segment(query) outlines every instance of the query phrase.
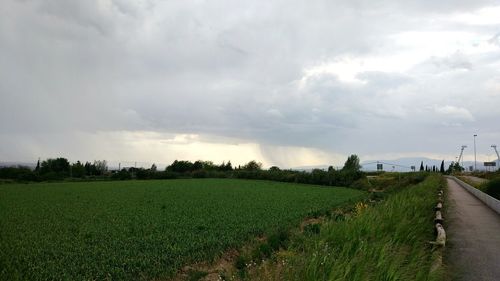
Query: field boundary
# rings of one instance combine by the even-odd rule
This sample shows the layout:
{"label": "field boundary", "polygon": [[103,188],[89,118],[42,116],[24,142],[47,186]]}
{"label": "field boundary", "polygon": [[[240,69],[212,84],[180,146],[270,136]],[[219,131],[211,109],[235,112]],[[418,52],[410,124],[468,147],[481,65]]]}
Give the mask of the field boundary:
{"label": "field boundary", "polygon": [[468,184],[459,179],[454,176],[448,176],[448,178],[452,179],[469,192],[492,209],[498,214],[500,214],[500,200],[497,199]]}

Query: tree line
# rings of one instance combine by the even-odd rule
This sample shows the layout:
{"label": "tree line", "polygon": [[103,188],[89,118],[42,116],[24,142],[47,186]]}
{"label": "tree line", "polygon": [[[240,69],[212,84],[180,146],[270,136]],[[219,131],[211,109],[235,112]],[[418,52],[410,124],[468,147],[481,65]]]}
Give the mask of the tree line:
{"label": "tree line", "polygon": [[107,162],[104,160],[97,160],[92,163],[90,162],[85,162],[84,164],[79,161],[71,164],[66,158],[58,157],[60,158],[50,158],[43,161],[38,160],[35,169],[31,169],[28,167],[21,166],[13,167],[4,167],[0,168],[0,178],[22,181],[35,181],[62,180],[68,178],[78,178],[106,176],[108,172]]}
{"label": "tree line", "polygon": [[425,168],[423,161],[421,162],[419,171],[432,172],[439,172],[442,174],[451,174],[457,172],[461,172],[465,170],[458,162],[451,162],[447,169],[445,171],[445,166],[444,161],[443,159],[439,168],[437,166],[433,165],[432,167],[425,165]]}
{"label": "tree line", "polygon": [[155,179],[198,178],[227,178],[254,179],[313,184],[335,186],[349,186],[366,176],[361,170],[360,161],[358,155],[350,155],[341,169],[334,169],[331,165],[327,170],[319,169],[314,169],[310,171],[302,171],[287,169],[281,169],[275,165],[267,169],[263,169],[262,164],[254,160],[250,161],[244,165],[233,166],[230,161],[215,165],[212,161],[203,161],[199,160],[194,162],[183,160],[176,160],[160,172],[154,163],[150,168],[123,168],[117,171],[109,171],[106,160],[97,160],[92,163],[88,162],[83,163],[79,161],[71,163],[65,158],[50,158],[43,161],[38,161],[35,170],[25,167],[8,167],[0,168],[0,178],[22,181],[43,181],[73,179],[100,179],[104,180]]}

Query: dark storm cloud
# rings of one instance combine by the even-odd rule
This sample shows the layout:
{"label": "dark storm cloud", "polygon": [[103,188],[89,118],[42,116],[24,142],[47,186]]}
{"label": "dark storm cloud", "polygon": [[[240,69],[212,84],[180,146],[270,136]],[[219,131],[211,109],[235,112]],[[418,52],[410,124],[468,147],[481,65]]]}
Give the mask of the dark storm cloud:
{"label": "dark storm cloud", "polygon": [[[445,144],[431,148],[424,144],[424,134],[444,134],[442,143],[452,143],[456,138],[473,130],[493,131],[500,95],[498,32],[500,23],[476,24],[454,18],[494,5],[495,1],[263,1],[251,2],[229,1],[50,1],[6,1],[0,13],[0,118],[7,121],[0,126],[0,134],[6,142],[15,143],[22,139],[28,143],[14,152],[2,149],[0,156],[11,159],[25,147],[36,152],[37,135],[53,133],[70,143],[75,134],[121,131],[146,131],[205,135],[207,139],[230,138],[267,145],[312,147],[339,153],[359,152],[366,153],[406,152],[409,145],[416,150],[451,151]],[[391,140],[400,138],[402,130],[409,137],[404,143],[387,145]],[[450,38],[447,42],[441,37],[432,33],[441,32]],[[398,54],[405,59],[390,58]]]}

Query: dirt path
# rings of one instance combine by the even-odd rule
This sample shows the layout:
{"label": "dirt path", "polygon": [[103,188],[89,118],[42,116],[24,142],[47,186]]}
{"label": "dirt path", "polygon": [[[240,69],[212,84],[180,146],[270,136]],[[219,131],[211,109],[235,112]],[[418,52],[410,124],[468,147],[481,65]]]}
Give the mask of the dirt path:
{"label": "dirt path", "polygon": [[448,209],[445,224],[448,240],[445,258],[445,263],[449,266],[448,270],[452,275],[453,280],[480,280],[485,281],[492,280],[500,280],[500,216],[460,186],[453,179],[447,179],[448,183]]}

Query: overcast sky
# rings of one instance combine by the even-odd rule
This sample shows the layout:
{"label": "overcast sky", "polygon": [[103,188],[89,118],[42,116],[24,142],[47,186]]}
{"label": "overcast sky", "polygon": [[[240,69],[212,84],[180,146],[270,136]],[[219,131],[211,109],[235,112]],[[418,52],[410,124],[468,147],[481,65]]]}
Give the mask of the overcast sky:
{"label": "overcast sky", "polygon": [[459,153],[461,145],[468,145],[465,160],[472,160],[473,134],[477,134],[477,151],[481,160],[494,160],[491,144],[500,144],[500,5],[498,1],[466,0],[424,1],[420,0],[350,1],[196,1],[68,0],[22,1],[2,0],[0,13],[0,161],[34,161],[38,158],[64,156],[72,161],[102,159],[114,162],[171,163],[174,159],[228,161],[238,164],[255,159],[269,166],[291,167],[324,164],[341,165],[349,153],[357,153],[363,161],[422,156],[453,161]]}

